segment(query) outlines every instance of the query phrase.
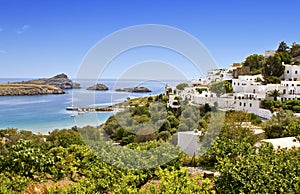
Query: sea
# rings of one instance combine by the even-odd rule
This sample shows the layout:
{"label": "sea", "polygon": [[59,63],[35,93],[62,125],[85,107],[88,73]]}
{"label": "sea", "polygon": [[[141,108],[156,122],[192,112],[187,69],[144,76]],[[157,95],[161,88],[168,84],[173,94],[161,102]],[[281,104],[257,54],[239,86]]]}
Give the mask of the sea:
{"label": "sea", "polygon": [[[151,80],[127,80],[103,79],[101,80],[74,80],[81,84],[81,89],[76,89],[66,90],[66,94],[56,95],[17,96],[0,96],[0,129],[15,128],[22,130],[28,130],[34,133],[47,134],[56,129],[69,129],[75,126],[81,127],[89,125],[92,126],[99,126],[104,122],[112,115],[116,113],[115,111],[111,112],[85,112],[80,114],[76,111],[67,111],[66,107],[106,107],[123,102],[129,98],[136,98],[144,96],[152,96],[164,93],[164,89],[166,85],[170,86],[174,86],[180,82],[176,80],[159,81]],[[117,92],[115,90],[116,88],[141,86],[149,88],[152,92],[146,93],[139,93]],[[96,91],[86,90],[87,87],[95,84],[96,83],[101,83],[108,86],[110,90],[104,91]],[[0,83],[16,82],[30,80],[30,78],[0,78]]]}

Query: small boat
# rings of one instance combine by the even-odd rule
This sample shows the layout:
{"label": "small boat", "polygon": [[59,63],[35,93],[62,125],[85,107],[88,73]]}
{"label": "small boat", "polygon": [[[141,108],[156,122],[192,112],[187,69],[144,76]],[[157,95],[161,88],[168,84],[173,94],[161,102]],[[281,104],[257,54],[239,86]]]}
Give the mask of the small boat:
{"label": "small boat", "polygon": [[83,111],[80,111],[79,110],[78,115],[82,115],[86,112]]}
{"label": "small boat", "polygon": [[71,118],[74,118],[76,116],[74,115],[70,115]]}
{"label": "small boat", "polygon": [[76,107],[71,106],[73,107],[67,107],[66,110],[70,111],[74,111],[78,110],[78,108]]}

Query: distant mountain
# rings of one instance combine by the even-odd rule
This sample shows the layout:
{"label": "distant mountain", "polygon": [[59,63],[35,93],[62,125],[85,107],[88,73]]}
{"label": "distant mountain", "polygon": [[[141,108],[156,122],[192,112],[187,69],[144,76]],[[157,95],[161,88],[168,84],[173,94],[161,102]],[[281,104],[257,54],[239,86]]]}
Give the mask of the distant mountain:
{"label": "distant mountain", "polygon": [[62,89],[75,89],[80,88],[80,84],[72,81],[73,80],[70,80],[66,74],[62,73],[50,78],[44,78],[33,80],[18,82],[15,83],[20,84],[28,84],[45,85],[50,85],[58,87]]}

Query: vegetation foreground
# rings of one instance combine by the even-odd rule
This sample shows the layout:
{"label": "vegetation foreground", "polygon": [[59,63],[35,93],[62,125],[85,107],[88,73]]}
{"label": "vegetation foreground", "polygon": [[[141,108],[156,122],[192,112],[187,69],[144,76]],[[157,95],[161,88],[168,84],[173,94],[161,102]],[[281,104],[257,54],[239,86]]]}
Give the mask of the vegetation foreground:
{"label": "vegetation foreground", "polygon": [[[201,107],[185,106],[180,109],[174,109],[166,108],[167,97],[162,95],[155,97],[143,98],[127,101],[129,110],[115,115],[99,128],[90,127],[55,130],[48,135],[36,135],[29,131],[19,131],[15,129],[0,130],[1,143],[0,144],[0,193],[300,193],[300,149],[274,149],[271,144],[265,143],[258,147],[254,144],[261,139],[267,137],[273,138],[300,135],[300,121],[288,110],[282,110],[270,120],[262,123],[256,115],[242,112],[227,111],[221,132],[217,139],[203,155],[190,157],[180,151],[179,147],[175,147],[177,132],[196,128],[206,134],[209,130],[209,126],[212,115],[216,109],[207,105]],[[254,125],[259,125],[266,131],[265,136],[254,135],[250,128],[241,126],[241,122],[250,122]],[[164,157],[169,158],[168,162],[151,168],[142,168],[161,158],[155,151],[162,146]],[[159,130],[147,135],[142,135],[137,130],[145,130],[158,124]],[[205,177],[200,169],[209,169],[214,172],[218,172],[218,176]],[[152,155],[142,154],[138,162],[133,155],[137,153],[148,153],[149,149],[154,151]],[[112,146],[112,142],[120,144],[125,151],[120,152],[119,146]],[[165,114],[156,115],[151,113],[158,113],[165,107]],[[129,164],[135,164],[135,168],[123,168]],[[130,119],[124,120],[126,114],[131,115]],[[156,107],[150,105],[155,102],[159,102]],[[109,136],[110,141],[105,141]]]}

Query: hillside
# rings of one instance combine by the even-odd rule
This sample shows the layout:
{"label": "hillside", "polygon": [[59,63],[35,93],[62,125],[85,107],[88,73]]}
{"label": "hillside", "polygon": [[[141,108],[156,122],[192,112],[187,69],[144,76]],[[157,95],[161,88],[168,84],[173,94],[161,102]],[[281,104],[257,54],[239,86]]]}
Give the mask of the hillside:
{"label": "hillside", "polygon": [[44,78],[33,80],[18,82],[15,83],[22,84],[31,84],[46,85],[50,85],[58,87],[62,89],[73,89],[80,88],[80,84],[72,81],[73,80],[70,80],[66,74],[62,73],[50,78]]}
{"label": "hillside", "polygon": [[11,96],[30,95],[35,95],[54,94],[64,94],[65,92],[60,88],[55,86],[47,85],[27,84],[0,84],[0,96]]}

